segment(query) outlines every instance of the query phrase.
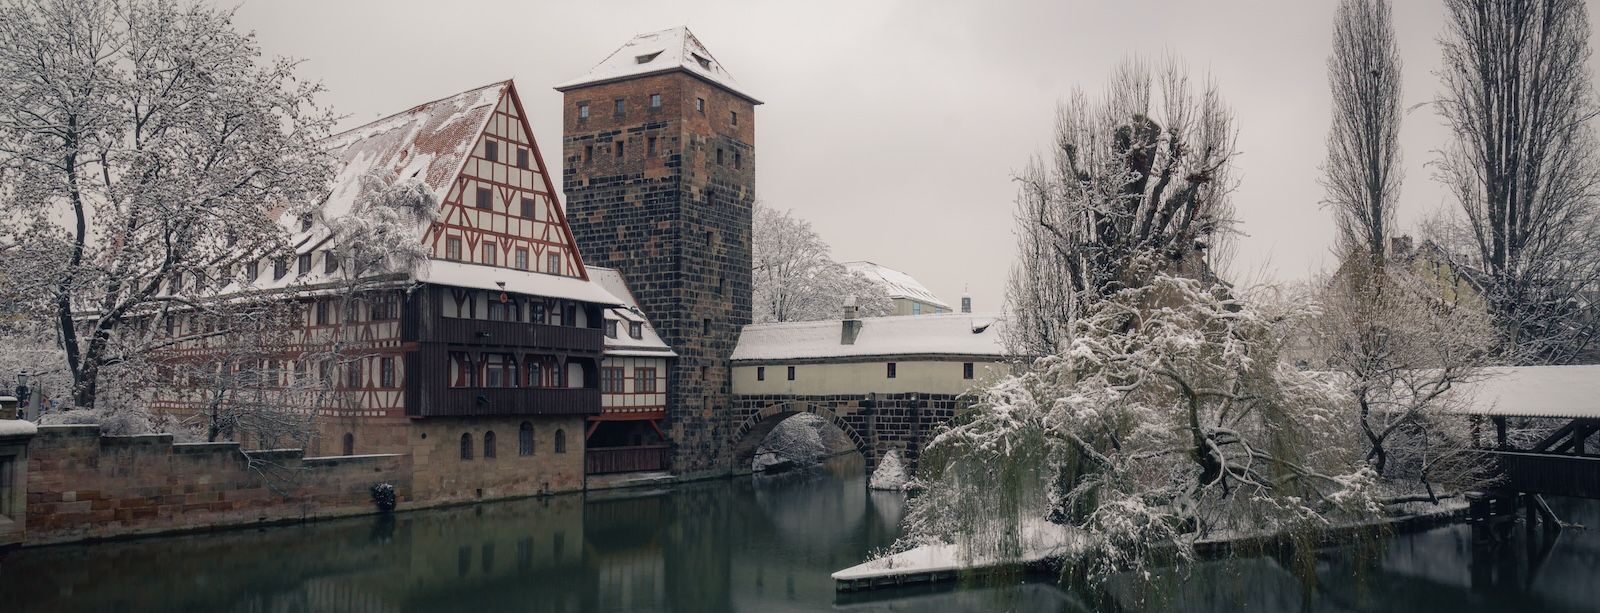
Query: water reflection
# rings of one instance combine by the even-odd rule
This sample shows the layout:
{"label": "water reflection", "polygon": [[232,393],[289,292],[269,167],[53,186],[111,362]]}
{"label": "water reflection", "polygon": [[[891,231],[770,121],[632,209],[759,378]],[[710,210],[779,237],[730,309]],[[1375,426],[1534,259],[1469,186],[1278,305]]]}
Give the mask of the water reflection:
{"label": "water reflection", "polygon": [[[845,456],[809,473],[690,484],[669,490],[556,497],[256,530],[17,551],[0,563],[0,611],[237,611],[241,612],[478,610],[483,611],[1090,611],[1080,599],[1046,582],[1004,586],[942,586],[840,596],[828,575],[896,539],[905,501],[900,494],[867,491],[860,456]],[[1376,544],[1366,554],[1332,550],[1317,557],[1316,587],[1307,592],[1286,561],[1264,558],[1218,562],[1162,577],[1155,586],[1123,580],[1105,590],[1102,608],[1184,611],[1404,610],[1408,611],[1591,610],[1600,599],[1600,534],[1569,529],[1549,551],[1526,551],[1514,543],[1493,556],[1474,551],[1468,529],[1457,525]],[[1600,504],[1556,500],[1557,513],[1568,520],[1600,526]]]}

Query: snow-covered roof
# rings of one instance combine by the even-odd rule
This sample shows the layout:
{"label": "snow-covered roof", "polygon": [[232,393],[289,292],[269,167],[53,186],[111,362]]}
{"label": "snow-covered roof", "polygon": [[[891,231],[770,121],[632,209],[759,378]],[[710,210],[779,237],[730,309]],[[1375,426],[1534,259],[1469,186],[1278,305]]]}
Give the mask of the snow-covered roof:
{"label": "snow-covered roof", "polygon": [[1000,358],[1006,355],[1003,339],[1004,319],[991,315],[948,313],[948,314],[862,318],[860,330],[853,344],[841,344],[842,320],[753,324],[744,327],[732,356],[737,361],[818,360],[880,356],[980,356]]}
{"label": "snow-covered roof", "polygon": [[842,264],[850,271],[862,274],[871,280],[885,286],[890,298],[903,298],[937,306],[950,311],[950,306],[934,294],[909,274],[869,261],[854,261]]}
{"label": "snow-covered roof", "polygon": [[503,290],[512,293],[566,299],[608,305],[623,305],[623,301],[612,294],[599,284],[579,278],[484,265],[433,259],[413,275],[417,282],[487,290]]}
{"label": "snow-covered roof", "polygon": [[[588,266],[588,270],[591,280],[622,301],[622,306],[605,309],[605,319],[619,321],[617,338],[606,337],[605,350],[606,355],[661,357],[677,357],[668,344],[659,336],[639,309],[638,302],[628,288],[621,272],[611,268]],[[642,323],[642,339],[633,339],[628,332],[629,324],[634,322]]]}
{"label": "snow-covered roof", "polygon": [[743,89],[692,33],[685,26],[637,35],[582,76],[556,86],[555,90],[562,91],[634,77],[681,70],[720,86],[756,104],[761,103]]}
{"label": "snow-covered roof", "polygon": [[1455,386],[1455,392],[1472,403],[1460,412],[1478,415],[1515,417],[1600,418],[1600,365],[1571,365],[1567,366],[1535,366],[1492,368],[1481,379]]}
{"label": "snow-covered roof", "polygon": [[15,419],[0,419],[0,437],[9,437],[32,436],[36,434],[37,428],[34,423],[27,421]]}

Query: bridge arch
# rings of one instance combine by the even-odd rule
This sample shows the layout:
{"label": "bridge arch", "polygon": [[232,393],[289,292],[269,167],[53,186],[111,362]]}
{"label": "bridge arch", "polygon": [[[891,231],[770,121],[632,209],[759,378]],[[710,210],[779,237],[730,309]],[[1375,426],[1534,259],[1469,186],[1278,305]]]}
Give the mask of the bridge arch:
{"label": "bridge arch", "polygon": [[823,418],[843,432],[867,461],[869,468],[874,464],[873,445],[848,421],[823,404],[801,401],[790,401],[768,405],[745,419],[734,432],[732,460],[734,473],[749,473],[758,447],[778,424],[799,413],[810,413]]}

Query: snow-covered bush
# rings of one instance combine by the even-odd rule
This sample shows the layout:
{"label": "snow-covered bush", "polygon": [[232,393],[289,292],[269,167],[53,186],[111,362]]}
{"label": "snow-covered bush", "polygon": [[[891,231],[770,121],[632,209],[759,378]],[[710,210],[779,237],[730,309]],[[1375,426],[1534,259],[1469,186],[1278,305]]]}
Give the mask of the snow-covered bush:
{"label": "snow-covered bush", "polygon": [[1225,287],[1159,274],[1146,286],[1122,290],[1091,306],[1070,326],[1071,342],[1060,354],[1043,357],[1024,373],[1006,378],[980,392],[973,410],[937,435],[924,450],[920,483],[925,492],[911,501],[908,544],[955,541],[975,556],[1013,556],[1023,548],[1021,527],[1046,516],[1083,534],[1086,555],[1075,572],[1091,578],[1148,563],[1152,549],[1171,545],[1183,560],[1200,538],[1247,533],[1311,534],[1339,519],[1359,518],[1380,511],[1370,494],[1374,476],[1337,415],[1342,388],[1295,368],[1280,356],[1289,327],[1300,325],[1307,313],[1266,311],[1230,297]]}

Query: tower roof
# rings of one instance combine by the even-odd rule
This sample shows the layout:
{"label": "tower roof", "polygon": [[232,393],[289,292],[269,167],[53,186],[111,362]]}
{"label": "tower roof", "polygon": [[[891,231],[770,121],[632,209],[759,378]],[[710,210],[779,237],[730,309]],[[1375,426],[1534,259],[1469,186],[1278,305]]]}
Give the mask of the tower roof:
{"label": "tower roof", "polygon": [[755,104],[762,104],[742,88],[687,27],[683,26],[660,31],[637,35],[581,77],[557,85],[555,89],[563,92],[585,86],[602,84],[630,78],[676,71],[683,71],[719,86]]}

